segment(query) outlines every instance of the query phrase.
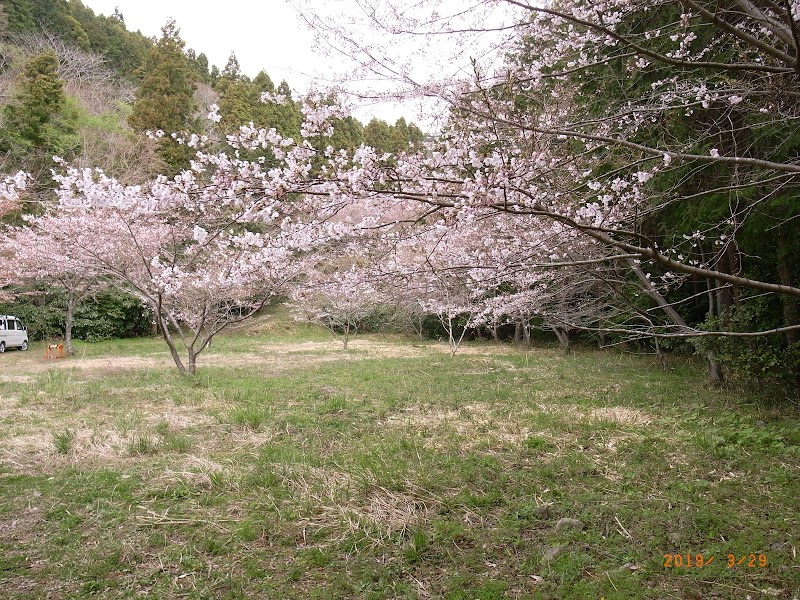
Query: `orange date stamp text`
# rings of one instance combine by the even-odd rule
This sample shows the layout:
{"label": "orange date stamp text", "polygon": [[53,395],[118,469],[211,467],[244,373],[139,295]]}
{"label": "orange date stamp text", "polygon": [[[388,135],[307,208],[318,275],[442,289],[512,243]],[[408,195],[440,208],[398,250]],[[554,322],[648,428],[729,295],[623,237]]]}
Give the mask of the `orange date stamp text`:
{"label": "orange date stamp text", "polygon": [[731,553],[726,554],[724,561],[714,563],[717,557],[714,555],[694,554],[690,553],[682,554],[668,554],[663,555],[664,561],[662,566],[666,569],[700,569],[708,567],[713,564],[724,564],[728,569],[739,568],[766,568],[768,565],[768,560],[766,555],[759,553],[752,553],[739,555]]}

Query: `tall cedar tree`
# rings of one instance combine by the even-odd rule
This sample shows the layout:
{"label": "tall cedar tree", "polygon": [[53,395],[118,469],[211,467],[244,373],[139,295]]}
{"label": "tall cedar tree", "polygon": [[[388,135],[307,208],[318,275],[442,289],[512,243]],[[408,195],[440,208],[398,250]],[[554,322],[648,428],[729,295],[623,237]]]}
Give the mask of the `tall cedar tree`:
{"label": "tall cedar tree", "polygon": [[0,149],[11,162],[12,168],[23,168],[37,176],[48,171],[53,154],[70,159],[80,144],[74,132],[75,119],[68,114],[66,97],[63,90],[63,84],[57,73],[58,61],[53,53],[47,52],[32,57],[25,64],[13,100],[3,109],[3,122],[0,128]]}
{"label": "tall cedar tree", "polygon": [[174,174],[187,166],[193,154],[192,149],[177,144],[171,139],[170,134],[192,129],[195,107],[193,96],[197,75],[183,51],[185,43],[180,37],[175,21],[171,20],[162,29],[162,37],[151,47],[139,72],[141,83],[137,91],[132,113],[129,118],[129,123],[134,130],[140,132],[153,131],[163,131],[166,135],[159,141],[159,152]]}

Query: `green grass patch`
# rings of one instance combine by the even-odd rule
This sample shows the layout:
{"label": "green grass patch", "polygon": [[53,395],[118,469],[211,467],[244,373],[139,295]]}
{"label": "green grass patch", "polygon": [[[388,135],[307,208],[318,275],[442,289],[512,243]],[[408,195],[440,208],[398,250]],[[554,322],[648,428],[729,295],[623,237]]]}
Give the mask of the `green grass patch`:
{"label": "green grass patch", "polygon": [[[144,594],[160,598],[437,598],[470,599],[697,598],[790,597],[800,586],[795,547],[800,516],[800,436],[797,407],[777,404],[751,390],[709,388],[697,362],[673,357],[671,371],[663,371],[648,358],[582,350],[567,356],[553,349],[469,344],[453,358],[437,344],[416,345],[397,337],[360,336],[350,353],[317,329],[266,321],[252,331],[218,338],[196,377],[180,378],[158,340],[117,341],[77,346],[80,368],[71,359],[43,372],[34,353],[13,353],[15,373],[24,378],[0,423],[0,574],[4,598],[131,598]],[[665,554],[715,557],[709,566],[664,567]],[[579,520],[581,528],[558,525],[562,518]],[[728,555],[747,560],[728,568]]]}

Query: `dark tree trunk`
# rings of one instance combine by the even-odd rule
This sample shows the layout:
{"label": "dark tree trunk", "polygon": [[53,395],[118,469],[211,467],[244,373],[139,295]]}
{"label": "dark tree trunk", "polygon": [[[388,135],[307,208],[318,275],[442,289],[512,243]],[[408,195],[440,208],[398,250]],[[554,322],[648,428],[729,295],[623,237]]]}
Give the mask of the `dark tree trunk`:
{"label": "dark tree trunk", "polygon": [[[786,246],[786,241],[784,235],[780,234],[777,238],[778,260],[778,274],[780,283],[784,285],[791,286],[795,286],[795,280],[790,262],[790,254]],[[800,299],[785,294],[780,297],[782,308],[783,325],[786,326],[800,325]],[[786,332],[785,337],[787,344],[792,345],[800,342],[800,330],[791,330]]]}
{"label": "dark tree trunk", "polygon": [[605,332],[602,331],[598,332],[598,347],[600,348],[604,348],[606,344],[606,337]]}
{"label": "dark tree trunk", "polygon": [[[627,259],[628,263],[643,285],[643,290],[650,298],[654,300],[675,325],[688,328],[688,325],[680,315],[654,287],[641,269],[632,259]],[[709,375],[711,382],[715,385],[721,384],[724,378],[722,370],[713,351],[708,351],[707,356],[709,368]],[[709,301],[709,315],[714,309],[714,295],[709,291],[708,297]],[[708,286],[713,285],[709,280]]]}
{"label": "dark tree trunk", "polygon": [[64,345],[66,353],[71,356],[75,354],[72,341],[72,331],[74,323],[74,315],[77,302],[74,293],[70,292],[68,296],[68,301],[65,322],[65,326]]}
{"label": "dark tree trunk", "polygon": [[567,353],[570,351],[571,345],[570,335],[568,330],[563,328],[558,327],[554,327],[554,331],[559,341],[561,347],[564,352]]}
{"label": "dark tree trunk", "polygon": [[[194,374],[193,370],[187,370],[179,354],[173,338],[170,332],[168,324],[165,321],[163,316],[157,313],[157,317],[160,327],[162,336],[170,351],[170,353],[181,375]],[[193,365],[189,364],[191,369]]]}

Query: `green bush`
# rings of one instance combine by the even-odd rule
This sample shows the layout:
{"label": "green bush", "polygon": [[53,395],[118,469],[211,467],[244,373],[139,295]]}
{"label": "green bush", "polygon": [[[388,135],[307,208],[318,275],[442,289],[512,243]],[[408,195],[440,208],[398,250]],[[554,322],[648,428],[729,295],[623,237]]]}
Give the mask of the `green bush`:
{"label": "green bush", "polygon": [[[73,325],[73,338],[91,342],[120,338],[130,338],[150,335],[151,313],[137,298],[125,293],[114,290],[98,294],[83,301],[76,310]],[[50,339],[63,337],[65,329],[66,307],[66,295],[60,291],[49,291],[42,289],[31,289],[27,295],[30,301],[16,304],[0,304],[0,314],[12,314],[20,318],[27,327],[30,339]]]}
{"label": "green bush", "polygon": [[136,298],[128,294],[115,291],[99,294],[94,298],[83,302],[76,311],[73,333],[75,338],[91,342],[95,342],[109,339],[141,337],[151,334],[151,311]]}
{"label": "green bush", "polygon": [[[800,382],[800,343],[790,344],[782,334],[756,337],[737,337],[700,338],[697,348],[703,351],[713,350],[725,369],[728,376],[740,380],[759,383],[759,385],[776,385],[794,390]],[[727,330],[744,332],[777,328],[783,325],[780,321],[773,300],[766,298],[756,298],[737,308],[732,308],[720,319],[709,319],[702,327],[708,330],[721,329],[720,320]]]}

